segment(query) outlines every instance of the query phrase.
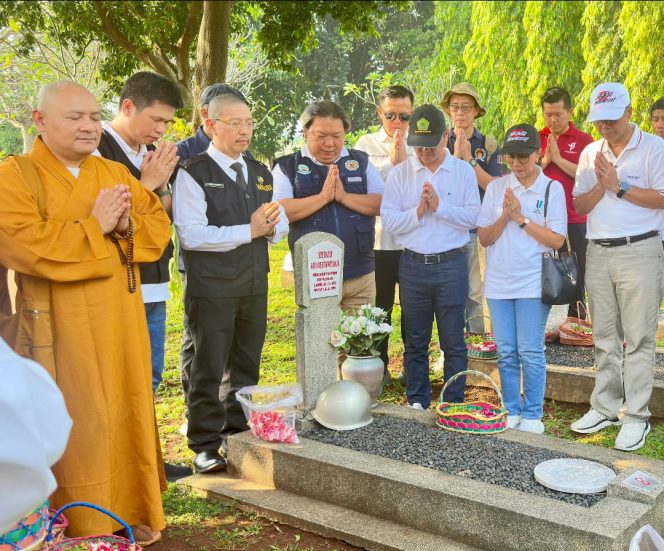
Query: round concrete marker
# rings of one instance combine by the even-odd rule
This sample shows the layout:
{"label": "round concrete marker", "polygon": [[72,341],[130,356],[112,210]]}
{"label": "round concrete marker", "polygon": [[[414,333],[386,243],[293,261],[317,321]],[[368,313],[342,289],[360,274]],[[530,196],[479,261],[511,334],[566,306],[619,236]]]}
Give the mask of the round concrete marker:
{"label": "round concrete marker", "polygon": [[609,483],[617,474],[610,468],[598,463],[582,459],[570,458],[561,458],[545,461],[537,465],[534,470],[535,479],[544,486],[551,489],[568,493],[587,494],[599,493],[606,490]]}

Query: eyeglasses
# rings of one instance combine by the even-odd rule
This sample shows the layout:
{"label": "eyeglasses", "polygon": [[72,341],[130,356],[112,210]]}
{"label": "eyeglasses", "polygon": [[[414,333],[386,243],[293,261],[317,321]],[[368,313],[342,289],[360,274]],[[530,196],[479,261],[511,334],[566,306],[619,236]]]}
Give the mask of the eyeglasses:
{"label": "eyeglasses", "polygon": [[400,121],[404,122],[408,122],[411,118],[411,114],[405,113],[384,112],[383,114],[388,121],[391,121],[398,117]]}
{"label": "eyeglasses", "polygon": [[457,112],[461,111],[463,113],[469,113],[472,109],[476,107],[475,105],[463,104],[451,104],[450,103],[449,108],[451,112]]}
{"label": "eyeglasses", "polygon": [[509,154],[509,153],[504,155],[505,159],[508,163],[513,163],[517,161],[518,161],[519,164],[526,164],[529,160],[531,155]]}
{"label": "eyeglasses", "polygon": [[251,120],[242,122],[243,121],[226,121],[216,118],[211,118],[212,120],[223,123],[233,130],[236,130],[242,127],[252,130],[255,125],[255,121]]}
{"label": "eyeglasses", "polygon": [[422,153],[433,152],[437,151],[437,147],[429,147],[415,146],[414,149]]}

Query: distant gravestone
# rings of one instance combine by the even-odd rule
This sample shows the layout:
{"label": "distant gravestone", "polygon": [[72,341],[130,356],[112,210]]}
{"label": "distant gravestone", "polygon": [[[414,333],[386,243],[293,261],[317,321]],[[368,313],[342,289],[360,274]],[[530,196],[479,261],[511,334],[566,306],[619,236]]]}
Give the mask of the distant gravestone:
{"label": "distant gravestone", "polygon": [[337,380],[338,350],[330,344],[331,333],[338,325],[340,318],[339,304],[342,292],[344,247],[342,241],[332,234],[321,232],[313,232],[302,237],[295,244],[295,256],[294,269],[297,310],[295,317],[296,341],[296,368],[297,380],[302,387],[304,396],[303,407],[304,413],[314,409],[320,392],[326,387]]}

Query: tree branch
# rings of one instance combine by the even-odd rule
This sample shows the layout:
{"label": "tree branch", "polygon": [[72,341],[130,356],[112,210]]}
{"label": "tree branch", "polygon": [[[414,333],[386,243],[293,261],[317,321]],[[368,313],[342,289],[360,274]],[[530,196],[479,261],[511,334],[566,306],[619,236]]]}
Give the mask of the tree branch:
{"label": "tree branch", "polygon": [[115,44],[129,53],[136,56],[147,65],[157,72],[176,81],[178,80],[177,76],[176,69],[168,59],[154,55],[153,53],[140,50],[124,35],[118,26],[114,24],[110,16],[104,1],[93,2],[101,23],[101,28],[105,35]]}
{"label": "tree branch", "polygon": [[203,3],[199,1],[195,0],[190,3],[189,14],[182,34],[176,45],[177,54],[176,55],[176,62],[179,75],[183,82],[189,82],[191,76],[190,53],[192,42],[200,31],[202,17],[203,15]]}

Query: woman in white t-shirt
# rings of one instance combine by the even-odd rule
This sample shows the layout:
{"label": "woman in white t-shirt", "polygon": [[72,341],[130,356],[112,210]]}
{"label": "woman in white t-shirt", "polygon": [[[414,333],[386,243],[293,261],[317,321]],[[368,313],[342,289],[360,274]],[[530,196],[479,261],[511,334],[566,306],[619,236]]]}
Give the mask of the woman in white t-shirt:
{"label": "woman in white t-shirt", "polygon": [[[546,177],[538,165],[541,144],[537,130],[529,124],[519,124],[507,130],[502,153],[512,173],[492,181],[488,186],[477,221],[479,241],[487,250],[484,290],[490,310],[498,356],[498,365],[505,405],[508,410],[508,428],[516,428],[528,432],[541,433],[545,430],[542,422],[544,393],[546,378],[546,361],[544,353],[544,330],[550,306],[541,302],[541,273],[542,253],[551,249],[558,249],[564,244],[567,224],[565,197],[562,184]],[[520,392],[522,378],[524,393],[523,403]],[[547,212],[545,221],[545,200]]]}

